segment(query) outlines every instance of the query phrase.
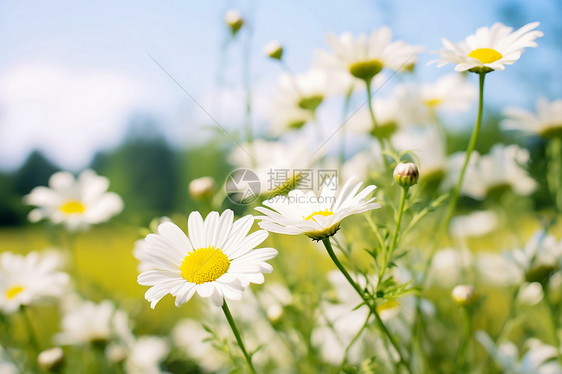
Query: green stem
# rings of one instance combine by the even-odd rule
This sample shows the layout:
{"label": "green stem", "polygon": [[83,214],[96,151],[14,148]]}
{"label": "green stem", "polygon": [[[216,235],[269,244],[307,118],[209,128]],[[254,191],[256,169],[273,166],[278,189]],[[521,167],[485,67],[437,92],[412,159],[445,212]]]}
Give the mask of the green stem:
{"label": "green stem", "polygon": [[384,240],[381,235],[377,227],[370,216],[371,215],[365,214],[367,215],[364,215],[366,219],[368,224],[377,238],[381,246],[381,250],[385,253],[386,253],[386,246]]}
{"label": "green stem", "polygon": [[[342,124],[346,123],[348,113],[351,102],[351,98],[353,91],[353,85],[347,92],[345,98],[342,116]],[[345,130],[346,126],[342,126],[340,132],[341,130],[341,134],[340,157],[340,166],[343,166],[345,159]]]}
{"label": "green stem", "polygon": [[371,302],[371,298],[367,297],[361,288],[353,279],[342,264],[341,264],[333,250],[329,236],[328,238],[321,239],[330,257],[336,266],[363,300],[377,320],[379,326],[398,353],[400,358],[400,362],[410,374],[412,374],[412,372],[408,362],[405,358],[402,351],[394,338],[383,322],[375,306]]}
{"label": "green stem", "polygon": [[469,349],[472,336],[472,319],[471,312],[468,307],[463,307],[463,335],[461,345],[459,349],[457,365],[457,370],[454,372],[460,373],[464,372],[464,368],[467,354]]}
{"label": "green stem", "polygon": [[543,287],[543,294],[544,292],[543,298],[547,307],[550,319],[552,325],[552,329],[557,350],[558,354],[558,360],[562,365],[562,353],[560,349],[561,347],[561,343],[560,338],[558,334],[559,330],[559,314],[551,301],[549,297],[549,287]]}
{"label": "green stem", "polygon": [[30,355],[29,366],[32,372],[38,372],[39,370],[37,362],[37,355],[41,352],[38,338],[30,317],[28,313],[28,308],[25,306],[21,306],[21,314],[24,321],[29,339],[29,343],[31,347],[32,354]]}
{"label": "green stem", "polygon": [[497,337],[497,342],[500,343],[505,337],[505,336],[509,331],[509,325],[511,321],[516,314],[517,306],[517,300],[521,287],[517,286],[513,293],[511,297],[510,303],[510,307],[507,315],[503,322]]}
{"label": "green stem", "polygon": [[[372,98],[372,93],[371,80],[365,80],[367,93],[368,106],[370,115],[373,125],[373,129],[376,130],[379,128],[378,123],[376,119],[373,107]],[[385,149],[383,139],[378,136],[376,136],[381,148],[383,162],[385,167],[385,170],[389,170],[389,164],[384,152]]]}
{"label": "green stem", "polygon": [[428,269],[431,265],[434,255],[438,248],[443,237],[446,232],[454,213],[459,198],[462,185],[464,178],[470,159],[470,157],[475,147],[482,121],[483,107],[484,79],[486,73],[479,73],[479,103],[477,119],[468,145],[464,162],[456,185],[452,193],[446,213],[437,232],[430,254],[426,262],[422,276],[422,285],[426,281]]}
{"label": "green stem", "polygon": [[252,362],[251,358],[246,349],[243,342],[239,331],[237,326],[227,305],[226,300],[223,300],[223,304],[222,308],[226,318],[234,334],[238,344],[247,362],[252,373],[257,374]]}
{"label": "green stem", "polygon": [[365,329],[367,328],[371,315],[370,311],[364,323],[360,329],[352,339],[345,349],[342,363],[340,365],[338,372],[342,372],[343,367],[344,367],[347,362],[347,357],[349,353],[349,352],[352,347],[360,337]]}
{"label": "green stem", "polygon": [[[471,154],[474,150],[482,122],[483,108],[484,81],[486,73],[479,73],[479,102],[477,118],[467,149],[465,159],[456,185],[452,193],[445,216],[440,226],[437,230],[429,255],[422,270],[420,282],[421,287],[426,283],[429,269],[431,266],[433,258],[440,245],[444,235],[447,230],[456,207],[465,173],[468,166]],[[422,334],[415,334],[419,324],[416,322],[420,319],[421,311],[421,297],[417,297],[416,309],[413,335],[418,339],[422,339]]]}
{"label": "green stem", "polygon": [[397,220],[392,239],[390,247],[386,254],[384,263],[379,275],[379,282],[382,282],[383,278],[389,262],[391,261],[392,255],[397,243],[397,239],[400,227],[406,200],[409,187],[402,187],[399,207]]}
{"label": "green stem", "polygon": [[554,207],[558,212],[562,212],[562,137],[559,137],[550,139],[546,147],[547,161],[547,173],[546,177],[548,186],[554,202]]}

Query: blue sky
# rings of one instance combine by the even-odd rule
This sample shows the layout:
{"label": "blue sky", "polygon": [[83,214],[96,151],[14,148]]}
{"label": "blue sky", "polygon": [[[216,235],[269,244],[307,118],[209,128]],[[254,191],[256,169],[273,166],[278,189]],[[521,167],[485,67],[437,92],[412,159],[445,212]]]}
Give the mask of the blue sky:
{"label": "blue sky", "polygon": [[314,56],[313,49],[326,48],[325,37],[327,33],[365,33],[383,25],[391,26],[396,38],[427,47],[420,59],[419,75],[425,82],[451,71],[452,67],[437,68],[424,65],[436,57],[426,52],[439,49],[441,36],[457,42],[479,27],[488,26],[498,20],[517,28],[530,21],[540,21],[545,36],[538,40],[539,48],[528,50],[518,62],[503,72],[490,75],[486,89],[488,103],[493,106],[514,105],[532,107],[539,94],[553,99],[562,97],[562,73],[559,68],[562,58],[559,21],[562,7],[554,1],[540,0],[531,2],[519,1],[368,1],[364,0],[328,1],[100,1],[93,2],[43,1],[0,1],[0,140],[0,168],[13,169],[23,161],[30,150],[38,148],[63,167],[73,170],[84,168],[96,150],[110,149],[121,143],[131,117],[138,112],[156,118],[166,136],[176,145],[180,146],[205,138],[211,119],[151,60],[152,55],[210,113],[227,128],[234,130],[243,121],[241,43],[240,39],[230,44],[225,56],[228,67],[224,72],[224,84],[219,87],[217,81],[221,45],[227,36],[222,19],[227,9],[235,8],[248,18],[253,27],[251,64],[257,123],[266,123],[269,115],[267,105],[274,92],[274,86],[282,70],[262,55],[262,46],[273,38],[281,41],[286,48],[287,62],[295,72],[306,72]]}

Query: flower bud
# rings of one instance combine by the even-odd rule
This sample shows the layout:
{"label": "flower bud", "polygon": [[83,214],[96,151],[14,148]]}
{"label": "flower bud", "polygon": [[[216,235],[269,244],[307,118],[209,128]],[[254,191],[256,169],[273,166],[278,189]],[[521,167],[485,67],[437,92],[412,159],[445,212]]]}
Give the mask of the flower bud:
{"label": "flower bud", "polygon": [[192,180],[189,185],[189,193],[191,197],[195,200],[210,200],[213,196],[215,192],[216,188],[213,178],[207,176]]}
{"label": "flower bud", "polygon": [[237,35],[236,34],[244,24],[244,20],[240,14],[237,10],[232,9],[227,12],[224,19],[226,24],[230,27],[232,34],[233,35]]}
{"label": "flower bud", "polygon": [[284,51],[282,45],[277,41],[271,41],[264,46],[263,51],[266,55],[273,59],[281,60]]}
{"label": "flower bud", "polygon": [[52,372],[56,371],[61,368],[64,360],[64,353],[61,347],[56,347],[46,350],[42,351],[38,356],[37,361],[38,359],[38,364],[41,369],[45,371]]}
{"label": "flower bud", "polygon": [[124,361],[127,357],[127,352],[126,348],[120,345],[114,344],[112,344],[107,347],[105,351],[105,355],[108,360],[109,361],[114,364],[118,364]]}
{"label": "flower bud", "polygon": [[457,285],[452,291],[452,297],[456,304],[460,306],[466,306],[472,304],[475,300],[475,291],[473,286],[469,285]]}
{"label": "flower bud", "polygon": [[418,183],[419,175],[418,167],[413,163],[400,162],[394,170],[393,175],[395,180],[401,187],[406,188],[410,187]]}

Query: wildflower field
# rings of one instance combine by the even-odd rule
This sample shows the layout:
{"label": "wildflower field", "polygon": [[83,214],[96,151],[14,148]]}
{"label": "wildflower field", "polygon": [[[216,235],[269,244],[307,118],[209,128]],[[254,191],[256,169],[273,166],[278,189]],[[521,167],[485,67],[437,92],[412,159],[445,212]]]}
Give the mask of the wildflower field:
{"label": "wildflower field", "polygon": [[[210,101],[198,100],[196,87],[188,86],[176,71],[173,57],[161,58],[156,36],[142,56],[202,117],[206,133],[186,131],[189,142],[171,144],[156,121],[138,114],[121,146],[102,150],[82,167],[60,167],[35,151],[17,171],[0,172],[0,373],[348,373],[459,373],[562,374],[562,91],[555,65],[542,60],[560,58],[559,29],[549,23],[562,9],[555,5],[547,21],[531,17],[533,6],[512,5],[509,21],[478,25],[458,39],[448,27],[438,28],[442,36],[426,45],[417,44],[415,32],[397,32],[382,21],[364,25],[366,32],[336,31],[354,25],[339,22],[307,56],[291,55],[291,41],[269,41],[254,51],[260,32],[270,35],[275,26],[259,23],[258,5],[243,3],[239,9],[219,10],[218,39],[212,49],[216,75]],[[539,67],[527,92],[516,91],[509,81],[524,82],[529,60]],[[201,42],[192,56],[205,56],[209,36],[192,31],[185,38]],[[15,117],[8,106],[0,125],[10,128]],[[68,101],[68,111],[81,107],[78,99]],[[0,91],[0,106],[14,98]],[[25,109],[33,112],[32,100],[23,100]],[[119,83],[112,78],[109,87],[117,92]],[[194,118],[182,126],[201,126]],[[211,67],[201,67],[186,82]],[[174,14],[159,8],[153,14]],[[92,92],[87,105],[97,102]],[[120,100],[135,90],[118,95]]]}

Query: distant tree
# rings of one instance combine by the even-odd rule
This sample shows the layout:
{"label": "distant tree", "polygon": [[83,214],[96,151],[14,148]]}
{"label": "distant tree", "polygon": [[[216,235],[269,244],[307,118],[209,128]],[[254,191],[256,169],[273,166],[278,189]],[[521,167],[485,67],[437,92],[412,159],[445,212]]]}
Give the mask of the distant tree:
{"label": "distant tree", "polygon": [[138,116],[132,120],[128,134],[124,143],[114,151],[99,154],[93,159],[91,167],[101,174],[108,177],[111,182],[111,190],[120,194],[125,202],[125,214],[135,215],[143,221],[148,220],[156,215],[168,214],[174,210],[174,202],[177,192],[179,181],[179,165],[177,156],[170,146],[158,130],[157,122],[153,118]]}
{"label": "distant tree", "polygon": [[54,172],[61,170],[50,161],[38,150],[33,150],[21,167],[13,176],[14,183],[13,187],[15,192],[22,195],[28,194],[35,186],[44,186],[48,184],[49,178]]}

